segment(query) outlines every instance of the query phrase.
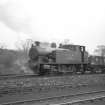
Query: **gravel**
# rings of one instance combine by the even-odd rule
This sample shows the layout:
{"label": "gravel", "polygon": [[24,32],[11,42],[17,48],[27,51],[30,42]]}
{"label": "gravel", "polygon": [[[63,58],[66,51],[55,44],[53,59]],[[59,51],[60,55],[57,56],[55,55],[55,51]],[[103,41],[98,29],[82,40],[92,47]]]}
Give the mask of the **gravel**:
{"label": "gravel", "polygon": [[68,85],[74,87],[78,85],[78,86],[85,85],[83,86],[98,84],[100,85],[101,84],[105,85],[105,74],[98,74],[94,75],[81,75],[67,76],[51,77],[45,77],[33,78],[35,77],[31,78],[27,78],[23,79],[22,78],[18,79],[12,79],[4,80],[0,80],[0,89],[7,88],[15,88],[20,87],[18,88],[22,87],[20,88],[26,87],[30,87],[32,86],[39,87],[46,86],[44,87],[48,86],[52,86],[51,87],[60,85],[61,86]]}

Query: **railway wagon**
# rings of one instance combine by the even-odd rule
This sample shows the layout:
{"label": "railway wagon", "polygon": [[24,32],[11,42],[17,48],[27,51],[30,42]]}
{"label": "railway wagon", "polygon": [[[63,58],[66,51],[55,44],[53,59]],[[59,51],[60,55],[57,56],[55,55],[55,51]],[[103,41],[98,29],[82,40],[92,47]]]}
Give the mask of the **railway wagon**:
{"label": "railway wagon", "polygon": [[105,70],[105,57],[101,56],[97,56],[93,55],[95,56],[92,55],[88,57],[89,65],[91,66],[89,66],[92,72],[95,73],[93,72],[98,73],[99,71],[99,73],[103,72],[104,74]]}

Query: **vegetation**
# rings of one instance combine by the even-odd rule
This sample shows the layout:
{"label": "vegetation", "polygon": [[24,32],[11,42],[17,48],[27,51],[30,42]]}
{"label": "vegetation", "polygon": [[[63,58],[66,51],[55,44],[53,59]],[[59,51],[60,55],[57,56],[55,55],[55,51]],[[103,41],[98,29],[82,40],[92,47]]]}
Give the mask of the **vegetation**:
{"label": "vegetation", "polygon": [[27,41],[23,43],[22,41],[20,45],[19,43],[17,47],[16,45],[17,49],[18,50],[10,50],[3,47],[0,48],[0,75],[2,74],[6,75],[4,74],[19,74],[26,73],[30,74],[28,73],[34,73],[29,69],[28,64],[27,62],[29,58],[28,57],[28,51],[30,47],[29,44],[30,46],[30,40],[25,40]]}
{"label": "vegetation", "polygon": [[94,50],[94,53],[100,56],[105,56],[105,45],[99,45],[98,44],[97,49]]}

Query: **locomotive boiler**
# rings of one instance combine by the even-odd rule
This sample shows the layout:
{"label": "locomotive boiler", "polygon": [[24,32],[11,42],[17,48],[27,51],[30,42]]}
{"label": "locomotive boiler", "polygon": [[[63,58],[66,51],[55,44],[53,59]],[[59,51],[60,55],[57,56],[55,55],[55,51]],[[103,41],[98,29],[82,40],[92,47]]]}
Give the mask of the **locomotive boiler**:
{"label": "locomotive boiler", "polygon": [[35,45],[32,45],[31,49],[30,47],[29,56],[30,58],[29,63],[30,67],[35,73],[39,75],[54,74],[66,74],[80,72],[80,73],[84,73],[88,65],[88,54],[85,50],[85,46],[76,45],[66,44],[60,44],[57,48],[55,43],[50,44],[50,46],[41,46],[41,43],[39,42],[35,42]]}

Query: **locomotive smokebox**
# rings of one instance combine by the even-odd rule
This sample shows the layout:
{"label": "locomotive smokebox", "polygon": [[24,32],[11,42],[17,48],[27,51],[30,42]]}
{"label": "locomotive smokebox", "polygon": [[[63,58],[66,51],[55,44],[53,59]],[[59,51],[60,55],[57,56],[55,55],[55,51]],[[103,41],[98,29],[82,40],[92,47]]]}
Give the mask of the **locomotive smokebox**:
{"label": "locomotive smokebox", "polygon": [[49,48],[46,48],[38,46],[32,46],[29,51],[29,56],[31,60],[37,60],[39,56],[45,56],[51,53],[52,53],[52,51],[56,50],[48,47]]}

